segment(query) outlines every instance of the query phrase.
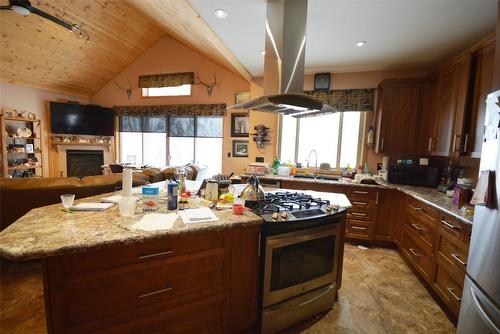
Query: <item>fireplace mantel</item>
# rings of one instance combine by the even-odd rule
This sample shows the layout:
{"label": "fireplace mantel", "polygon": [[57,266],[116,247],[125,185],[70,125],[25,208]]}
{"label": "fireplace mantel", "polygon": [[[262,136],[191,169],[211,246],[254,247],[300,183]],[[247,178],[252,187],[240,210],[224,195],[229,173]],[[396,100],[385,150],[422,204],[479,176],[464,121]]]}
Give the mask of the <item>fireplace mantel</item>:
{"label": "fireplace mantel", "polygon": [[57,148],[58,153],[65,151],[66,147],[72,148],[76,148],[84,146],[86,147],[90,146],[93,147],[106,149],[108,152],[110,151],[111,143],[95,143],[75,142],[54,142],[53,145],[55,145]]}

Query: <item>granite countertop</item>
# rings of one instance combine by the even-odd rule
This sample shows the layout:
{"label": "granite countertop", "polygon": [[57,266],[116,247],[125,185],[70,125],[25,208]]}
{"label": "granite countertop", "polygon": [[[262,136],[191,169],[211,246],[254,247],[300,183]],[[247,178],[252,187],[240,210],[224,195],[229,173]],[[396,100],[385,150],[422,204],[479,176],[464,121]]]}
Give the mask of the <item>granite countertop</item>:
{"label": "granite countertop", "polygon": [[[138,203],[136,213],[133,217],[120,217],[117,204],[103,212],[75,212],[69,213],[62,211],[62,204],[57,204],[34,209],[19,219],[0,233],[0,256],[8,259],[17,261],[49,257],[64,254],[81,252],[110,245],[133,243],[161,237],[176,236],[194,233],[200,233],[262,223],[262,219],[248,210],[244,211],[243,215],[234,215],[231,209],[225,210],[214,210],[215,215],[220,219],[216,222],[188,224],[184,224],[180,217],[175,221],[173,227],[169,229],[152,231],[135,230],[129,227],[142,218],[142,204]],[[97,202],[102,198],[112,195],[112,193],[94,196],[75,201],[75,203],[88,202]],[[162,206],[166,206],[166,202],[161,202]]]}
{"label": "granite countertop", "polygon": [[[120,217],[117,204],[105,211],[97,212],[86,212],[82,211],[69,213],[62,210],[62,204],[57,204],[33,209],[4,230],[0,232],[0,256],[12,260],[18,261],[50,257],[64,254],[77,253],[112,245],[140,242],[161,237],[175,236],[221,230],[250,225],[260,225],[263,221],[260,217],[249,210],[245,210],[242,216],[234,215],[232,209],[218,210],[212,210],[220,221],[207,223],[184,224],[180,216],[174,223],[172,228],[163,230],[149,231],[138,230],[130,227],[143,217],[142,204],[138,203],[136,213],[133,217]],[[344,209],[351,207],[350,202],[344,194],[327,193],[312,191],[303,191],[317,197],[322,197]],[[86,202],[99,202],[101,198],[120,194],[116,192],[76,200],[75,204]],[[187,182],[188,189],[198,189],[201,183]],[[265,191],[286,191],[286,189],[278,189],[270,188]],[[164,189],[164,181],[156,184]],[[166,201],[161,201],[162,208],[166,208]]]}
{"label": "granite countertop", "polygon": [[[264,179],[289,181],[313,184],[327,184],[347,186],[384,189],[396,189],[412,197],[422,201],[448,214],[465,223],[469,224],[473,223],[473,205],[465,205],[462,209],[458,209],[456,205],[453,203],[451,198],[433,188],[422,187],[396,184],[388,184],[387,186],[363,184],[352,182],[319,179],[299,178],[288,176],[280,176],[267,174],[259,177]],[[242,175],[247,177],[250,175]]]}

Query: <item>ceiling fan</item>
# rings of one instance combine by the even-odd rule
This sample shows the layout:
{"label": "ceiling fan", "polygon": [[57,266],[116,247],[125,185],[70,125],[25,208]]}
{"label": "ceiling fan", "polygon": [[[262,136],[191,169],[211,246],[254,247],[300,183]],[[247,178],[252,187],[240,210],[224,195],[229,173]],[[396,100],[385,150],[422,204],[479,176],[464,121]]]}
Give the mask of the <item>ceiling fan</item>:
{"label": "ceiling fan", "polygon": [[[23,16],[27,16],[32,13],[36,15],[40,16],[62,26],[67,29],[73,32],[80,30],[80,25],[76,24],[72,24],[65,21],[43,11],[31,5],[30,1],[26,0],[9,0],[9,4],[4,6],[0,6],[0,10],[11,10]],[[81,30],[79,35],[81,38]]]}

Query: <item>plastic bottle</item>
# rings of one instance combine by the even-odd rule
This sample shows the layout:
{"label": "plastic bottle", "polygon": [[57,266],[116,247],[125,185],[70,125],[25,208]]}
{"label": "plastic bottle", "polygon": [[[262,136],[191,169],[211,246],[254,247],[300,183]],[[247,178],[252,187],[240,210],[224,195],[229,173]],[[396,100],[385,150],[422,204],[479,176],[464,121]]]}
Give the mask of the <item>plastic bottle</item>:
{"label": "plastic bottle", "polygon": [[168,184],[167,188],[168,196],[167,209],[170,210],[176,210],[177,208],[178,194],[178,186],[176,182],[172,181]]}

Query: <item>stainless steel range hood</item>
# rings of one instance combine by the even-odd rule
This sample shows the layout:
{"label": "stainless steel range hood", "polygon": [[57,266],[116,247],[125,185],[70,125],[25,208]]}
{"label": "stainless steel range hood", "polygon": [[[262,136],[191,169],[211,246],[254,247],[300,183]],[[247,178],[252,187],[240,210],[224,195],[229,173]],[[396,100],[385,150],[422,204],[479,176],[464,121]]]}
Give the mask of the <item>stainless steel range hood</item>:
{"label": "stainless steel range hood", "polygon": [[229,109],[245,109],[286,114],[295,117],[304,117],[336,112],[336,110],[319,99],[303,94],[303,88],[307,19],[307,0],[267,0],[264,77],[264,95],[246,102],[230,106]]}

